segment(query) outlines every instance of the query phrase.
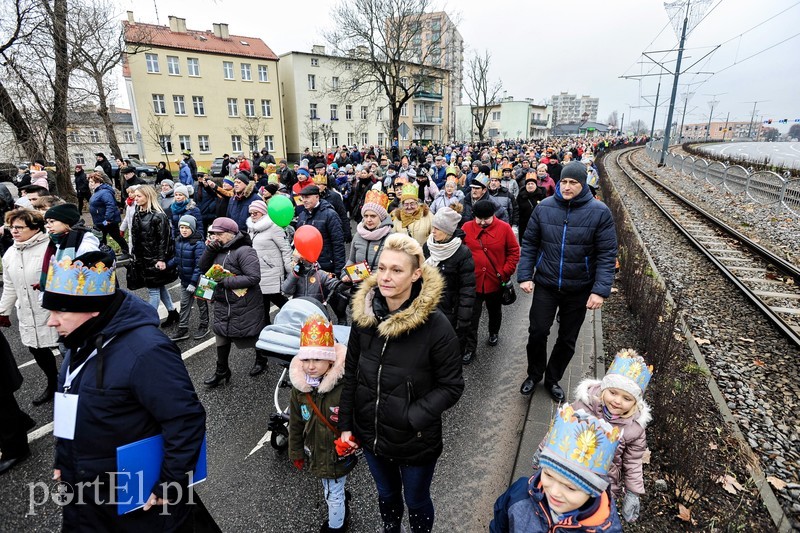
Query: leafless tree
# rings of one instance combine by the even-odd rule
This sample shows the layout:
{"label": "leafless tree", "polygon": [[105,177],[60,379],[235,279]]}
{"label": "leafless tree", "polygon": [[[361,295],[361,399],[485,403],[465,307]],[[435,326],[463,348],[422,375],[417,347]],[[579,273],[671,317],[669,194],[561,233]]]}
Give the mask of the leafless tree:
{"label": "leafless tree", "polygon": [[633,132],[637,136],[642,134],[648,131],[648,125],[642,120],[638,119],[633,121],[629,125],[629,130]]}
{"label": "leafless tree", "polygon": [[388,103],[391,125],[390,132],[391,138],[398,138],[401,108],[419,91],[430,87],[443,77],[445,71],[432,66],[441,57],[442,33],[436,34],[422,46],[422,38],[426,14],[432,13],[432,0],[340,0],[331,11],[330,17],[333,29],[324,34],[335,55],[345,58],[352,58],[353,62],[342,61],[347,78],[342,80],[343,97],[350,93]]}
{"label": "leafless tree", "polygon": [[471,112],[480,141],[484,141],[484,132],[488,118],[490,104],[496,101],[502,89],[502,82],[498,80],[492,83],[489,79],[489,69],[491,61],[491,56],[487,49],[483,55],[474,54],[467,63],[467,81],[464,86],[471,108]]}
{"label": "leafless tree", "polygon": [[167,144],[164,139],[169,138],[171,144],[171,138],[174,133],[174,126],[170,120],[164,115],[157,115],[151,112],[148,118],[146,133],[152,144],[160,147],[160,152],[165,158],[167,169],[171,171],[171,167],[169,157],[170,152],[175,150],[168,150]]}
{"label": "leafless tree", "polygon": [[253,137],[257,143],[255,147],[248,145],[251,150],[258,151],[261,140],[268,130],[269,122],[265,117],[256,115],[254,116],[245,116],[240,118],[238,127],[232,128],[228,128],[229,133],[233,135],[238,134],[249,142]]}
{"label": "leafless tree", "polygon": [[619,124],[618,119],[618,113],[615,109],[609,116],[607,120],[609,126],[616,128]]}

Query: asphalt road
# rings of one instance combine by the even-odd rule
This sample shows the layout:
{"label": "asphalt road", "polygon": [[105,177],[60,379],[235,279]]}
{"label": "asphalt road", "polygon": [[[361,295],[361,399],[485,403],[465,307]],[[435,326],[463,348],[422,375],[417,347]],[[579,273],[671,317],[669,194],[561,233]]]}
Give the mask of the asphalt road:
{"label": "asphalt road", "polygon": [[[197,486],[197,491],[223,531],[306,532],[317,531],[327,513],[320,482],[306,472],[296,472],[285,453],[275,452],[264,439],[268,415],[274,411],[272,396],[281,370],[273,365],[266,373],[253,379],[246,374],[253,362],[253,352],[236,350],[231,354],[232,383],[210,391],[201,382],[214,368],[215,356],[212,336],[204,341],[184,341],[179,344],[188,370],[208,414],[208,480]],[[463,370],[467,389],[458,404],[445,415],[445,449],[439,461],[432,488],[437,515],[436,531],[487,531],[495,499],[509,484],[528,402],[517,390],[524,376],[527,317],[531,297],[520,292],[516,304],[506,309],[498,347],[486,347],[486,320],[482,321],[477,360]],[[30,434],[32,457],[0,478],[0,532],[58,531],[60,527],[60,508],[52,502],[34,507],[30,515],[31,486],[39,481],[49,485],[52,472],[52,404],[34,408],[30,402],[45,387],[45,379],[26,348],[21,344],[13,315],[11,328],[4,330],[20,365],[25,381],[16,396],[20,406],[36,420],[37,426]],[[353,497],[352,532],[373,532],[379,527],[376,490],[364,460],[354,470],[347,483]],[[177,300],[179,290],[174,283],[170,294]],[[34,497],[41,501],[44,495],[40,488]],[[196,327],[197,316],[194,312],[192,330]]]}
{"label": "asphalt road", "polygon": [[715,144],[705,144],[700,147],[701,150],[725,156],[745,157],[750,160],[762,162],[767,156],[772,164],[796,168],[800,167],[800,142],[731,142],[733,143]]}

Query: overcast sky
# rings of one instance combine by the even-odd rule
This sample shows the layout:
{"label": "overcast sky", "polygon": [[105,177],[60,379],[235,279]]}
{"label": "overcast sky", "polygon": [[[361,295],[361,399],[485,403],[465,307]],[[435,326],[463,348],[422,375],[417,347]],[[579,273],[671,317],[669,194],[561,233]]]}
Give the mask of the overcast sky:
{"label": "overcast sky", "polygon": [[[488,49],[492,56],[491,77],[501,79],[508,95],[518,99],[531,98],[538,102],[562,91],[600,97],[598,120],[604,122],[613,110],[625,115],[625,122],[642,118],[649,126],[653,111],[642,97],[655,96],[659,76],[635,80],[621,80],[620,76],[660,71],[640,53],[677,48],[678,40],[662,3],[654,0],[635,0],[534,2],[529,0],[462,0],[439,5],[456,18],[468,55]],[[685,123],[708,121],[711,102],[717,94],[713,120],[749,120],[756,100],[756,119],[800,119],[800,35],[750,59],[744,59],[798,33],[800,26],[800,3],[796,0],[712,0],[707,5],[710,14],[690,33],[681,71],[699,59],[716,45],[723,44],[712,56],[689,71],[720,72],[713,76],[683,74],[679,93],[687,91],[683,83],[693,82]],[[185,17],[188,29],[210,30],[213,22],[228,23],[231,34],[260,37],[279,55],[292,50],[310,51],[312,44],[325,44],[320,30],[329,24],[329,13],[339,2],[332,0],[299,0],[259,3],[243,0],[194,0],[189,11],[184,0],[120,0],[120,19],[129,8],[139,22],[167,24],[169,15]],[[664,75],[660,100],[668,102],[673,77]],[[667,104],[659,108],[656,128],[664,126]],[[783,11],[787,11],[751,31],[747,30]],[[675,52],[667,57],[669,69],[674,67]],[[675,121],[680,121],[681,104],[677,106]]]}

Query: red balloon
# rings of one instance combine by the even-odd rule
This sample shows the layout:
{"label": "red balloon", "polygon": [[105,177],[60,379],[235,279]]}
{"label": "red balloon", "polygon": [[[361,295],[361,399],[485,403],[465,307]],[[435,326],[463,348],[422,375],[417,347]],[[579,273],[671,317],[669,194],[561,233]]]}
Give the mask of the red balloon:
{"label": "red balloon", "polygon": [[316,227],[309,225],[300,226],[295,232],[294,239],[294,246],[298,253],[307,261],[312,263],[317,261],[323,248],[323,239],[321,234]]}

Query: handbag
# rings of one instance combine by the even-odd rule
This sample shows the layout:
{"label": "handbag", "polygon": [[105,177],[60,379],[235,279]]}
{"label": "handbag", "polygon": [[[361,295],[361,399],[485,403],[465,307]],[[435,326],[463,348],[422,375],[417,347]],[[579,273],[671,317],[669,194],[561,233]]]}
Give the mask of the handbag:
{"label": "handbag", "polygon": [[502,289],[501,300],[502,305],[510,305],[516,302],[517,296],[513,281],[509,279],[510,280],[504,282],[501,276],[489,257],[485,250],[486,249],[481,240],[478,239],[479,244],[481,245],[481,249],[486,257],[500,282],[501,288]]}
{"label": "handbag", "polygon": [[128,290],[135,290],[143,288],[145,285],[145,281],[141,269],[135,267],[135,261],[133,257],[126,267],[126,282]]}

